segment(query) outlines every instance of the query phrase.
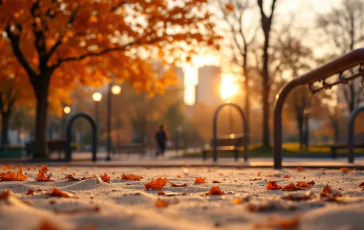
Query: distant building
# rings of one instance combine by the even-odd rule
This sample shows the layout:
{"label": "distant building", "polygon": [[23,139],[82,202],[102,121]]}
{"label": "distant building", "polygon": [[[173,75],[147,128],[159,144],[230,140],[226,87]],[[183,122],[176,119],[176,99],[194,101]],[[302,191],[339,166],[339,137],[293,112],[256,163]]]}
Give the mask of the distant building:
{"label": "distant building", "polygon": [[221,76],[221,72],[220,67],[214,66],[205,66],[198,69],[198,83],[196,87],[196,102],[202,102],[208,105],[218,105],[222,102],[220,94]]}

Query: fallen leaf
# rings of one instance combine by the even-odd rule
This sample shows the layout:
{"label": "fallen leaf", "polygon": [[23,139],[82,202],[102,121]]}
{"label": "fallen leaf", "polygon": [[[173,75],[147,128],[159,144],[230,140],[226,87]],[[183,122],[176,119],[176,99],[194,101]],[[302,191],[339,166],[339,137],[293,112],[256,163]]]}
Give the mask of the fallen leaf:
{"label": "fallen leaf", "polygon": [[269,181],[266,187],[266,190],[278,190],[282,188],[281,186],[277,185],[276,181]]}
{"label": "fallen leaf", "polygon": [[209,192],[205,193],[207,195],[223,195],[225,194],[222,190],[221,191],[219,186],[214,186],[216,187],[212,187]]}
{"label": "fallen leaf", "polygon": [[297,168],[297,171],[303,171],[304,170],[303,167],[301,167],[301,166]]}
{"label": "fallen leaf", "polygon": [[110,181],[111,177],[109,176],[108,176],[105,172],[103,176],[101,176],[102,181],[107,182],[105,183],[110,183]]}
{"label": "fallen leaf", "polygon": [[331,186],[327,185],[322,189],[324,190],[320,193],[323,195],[329,194],[333,192],[333,190],[329,187]]}
{"label": "fallen leaf", "polygon": [[292,230],[297,229],[299,226],[301,218],[299,215],[297,215],[292,218],[287,219],[280,216],[276,216],[268,218],[267,223],[261,224],[254,224],[254,229],[275,229]]}
{"label": "fallen leaf", "polygon": [[121,179],[124,180],[128,180],[139,181],[144,177],[134,174],[122,174],[122,175]]}
{"label": "fallen leaf", "polygon": [[5,173],[4,172],[0,173],[0,181],[24,181],[28,178],[27,177],[22,171],[22,168],[19,168],[17,174],[14,172],[9,171]]}
{"label": "fallen leaf", "polygon": [[307,184],[311,185],[311,187],[316,184],[314,183],[316,182],[312,181],[307,183]]}
{"label": "fallen leaf", "polygon": [[292,183],[288,183],[290,184],[284,186],[282,189],[282,191],[292,191],[303,190]]}
{"label": "fallen leaf", "polygon": [[29,189],[26,194],[27,195],[34,195],[35,194],[34,190],[30,189]]}
{"label": "fallen leaf", "polygon": [[80,179],[76,178],[71,174],[67,174],[69,175],[65,175],[65,178],[69,181],[80,181]]}
{"label": "fallen leaf", "polygon": [[290,178],[290,176],[288,175],[286,175],[282,178]]}
{"label": "fallen leaf", "polygon": [[222,183],[220,181],[214,180],[213,179],[212,183]]}
{"label": "fallen leaf", "polygon": [[231,12],[234,11],[234,6],[230,3],[228,4],[226,4],[225,7],[226,10]]}
{"label": "fallen leaf", "polygon": [[55,187],[50,191],[52,192],[47,193],[48,195],[56,197],[72,198],[76,198],[76,196],[70,193],[61,191],[61,190]]}
{"label": "fallen leaf", "polygon": [[146,184],[144,184],[146,190],[150,190],[148,189],[155,190],[161,190],[165,185],[168,181],[168,179],[166,178],[157,178],[157,179]]}
{"label": "fallen leaf", "polygon": [[50,179],[52,176],[52,174],[45,174],[48,172],[48,168],[47,165],[42,165],[40,169],[39,168],[39,173],[37,175],[35,179],[38,181],[53,181]]}
{"label": "fallen leaf", "polygon": [[343,196],[341,192],[332,190],[329,185],[326,185],[323,189],[323,190],[320,194],[320,199],[324,201],[335,202],[342,202],[342,200],[338,198]]}
{"label": "fallen leaf", "polygon": [[194,182],[194,184],[203,184],[207,183],[205,178],[197,177],[196,178]]}
{"label": "fallen leaf", "polygon": [[351,172],[350,171],[350,169],[346,167],[342,167],[344,168],[340,168],[340,172],[345,173]]}
{"label": "fallen leaf", "polygon": [[85,180],[97,178],[97,176],[95,175],[88,177],[82,177],[81,180]]}
{"label": "fallen leaf", "polygon": [[158,199],[157,201],[156,199],[155,206],[159,208],[164,207],[168,207],[170,203],[166,200],[164,200]]}
{"label": "fallen leaf", "polygon": [[243,200],[239,198],[234,198],[232,201],[233,204],[239,204],[243,203]]}
{"label": "fallen leaf", "polygon": [[273,177],[273,175],[272,174],[268,174],[268,175],[265,176],[267,177]]}
{"label": "fallen leaf", "polygon": [[301,181],[297,181],[299,182],[296,182],[296,186],[300,188],[310,188],[314,185],[306,183]]}
{"label": "fallen leaf", "polygon": [[261,176],[262,172],[258,172],[257,175],[257,176]]}
{"label": "fallen leaf", "polygon": [[47,219],[43,219],[40,223],[36,230],[63,230],[57,226],[52,222],[51,222]]}
{"label": "fallen leaf", "polygon": [[187,183],[186,183],[179,185],[175,184],[171,182],[169,182],[172,188],[173,187],[184,187],[188,186]]}

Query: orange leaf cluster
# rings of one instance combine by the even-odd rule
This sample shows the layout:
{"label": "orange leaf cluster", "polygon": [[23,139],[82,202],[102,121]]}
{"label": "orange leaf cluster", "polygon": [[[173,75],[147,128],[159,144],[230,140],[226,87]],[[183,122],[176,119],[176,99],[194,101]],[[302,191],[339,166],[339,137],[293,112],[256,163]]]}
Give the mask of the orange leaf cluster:
{"label": "orange leaf cluster", "polygon": [[49,178],[51,178],[51,174],[47,175],[46,173],[48,172],[48,168],[47,165],[42,165],[40,169],[39,168],[39,173],[37,175],[35,179],[38,181],[53,181]]}
{"label": "orange leaf cluster", "polygon": [[320,198],[325,201],[341,202],[339,201],[342,201],[338,199],[338,197],[342,197],[342,194],[340,192],[332,190],[329,185],[326,185],[323,189],[321,193],[320,194]]}
{"label": "orange leaf cluster", "polygon": [[61,191],[61,190],[55,187],[51,190],[52,191],[48,193],[48,195],[56,197],[72,198],[76,198],[77,197],[73,195],[73,194]]}
{"label": "orange leaf cluster", "polygon": [[269,181],[266,187],[266,190],[278,190],[282,188],[281,186],[277,185],[276,181]]}
{"label": "orange leaf cluster", "polygon": [[313,182],[306,183],[301,181],[297,181],[299,182],[296,182],[296,186],[302,188],[310,188],[316,183],[312,181]]}
{"label": "orange leaf cluster", "polygon": [[303,167],[299,166],[297,169],[297,171],[303,171],[304,170]]}
{"label": "orange leaf cluster", "polygon": [[350,171],[350,169],[346,167],[342,167],[344,168],[340,168],[340,172],[345,173],[351,172]]}
{"label": "orange leaf cluster", "polygon": [[0,181],[24,181],[28,178],[27,177],[22,171],[22,168],[19,168],[17,174],[14,172],[9,171],[5,173],[0,173]]}
{"label": "orange leaf cluster", "polygon": [[160,190],[165,186],[168,181],[168,179],[166,178],[157,178],[157,179],[146,184],[144,184],[146,190],[150,190],[148,189],[155,190]]}
{"label": "orange leaf cluster", "polygon": [[71,174],[67,174],[69,175],[65,175],[65,178],[69,181],[79,181],[81,180],[75,177]]}
{"label": "orange leaf cluster", "polygon": [[221,190],[219,186],[214,186],[216,187],[212,187],[209,192],[205,193],[207,195],[224,195],[225,193]]}
{"label": "orange leaf cluster", "polygon": [[109,176],[108,176],[105,172],[103,176],[101,176],[102,181],[107,182],[105,183],[110,183],[110,181],[111,177]]}
{"label": "orange leaf cluster", "polygon": [[171,182],[169,182],[172,188],[173,187],[184,187],[188,186],[187,183],[186,183],[179,185],[175,184]]}
{"label": "orange leaf cluster", "polygon": [[170,203],[166,200],[158,199],[157,201],[156,199],[155,206],[159,208],[164,207],[168,207]]}
{"label": "orange leaf cluster", "polygon": [[196,178],[194,182],[194,184],[203,184],[207,183],[205,178],[197,177]]}
{"label": "orange leaf cluster", "polygon": [[128,180],[139,181],[144,177],[134,174],[122,174],[122,178],[120,179],[124,180]]}
{"label": "orange leaf cluster", "polygon": [[290,184],[284,186],[282,189],[282,191],[292,191],[303,190],[292,183],[288,183]]}

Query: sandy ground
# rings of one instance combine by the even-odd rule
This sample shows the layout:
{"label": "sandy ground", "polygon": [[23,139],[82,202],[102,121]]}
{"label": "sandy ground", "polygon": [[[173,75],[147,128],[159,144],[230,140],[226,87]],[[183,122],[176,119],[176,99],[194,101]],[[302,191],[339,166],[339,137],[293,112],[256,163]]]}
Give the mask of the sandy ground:
{"label": "sandy ground", "polygon": [[[277,170],[269,169],[253,169],[235,168],[231,169],[213,168],[108,168],[84,167],[48,167],[54,181],[48,182],[40,182],[35,180],[39,167],[24,167],[23,170],[29,176],[25,182],[11,181],[0,182],[0,194],[8,189],[14,192],[10,196],[0,199],[0,230],[20,230],[57,229],[65,230],[82,229],[223,229],[322,229],[359,230],[364,229],[364,190],[358,186],[364,181],[364,172],[352,170],[345,174],[337,170],[313,170],[305,169],[301,171],[294,169]],[[309,182],[314,180],[315,184],[311,189],[289,192],[278,190],[266,190],[267,181],[276,181],[278,185],[282,186],[299,181]],[[161,176],[176,184],[188,183],[187,187],[172,187],[168,182],[162,190],[162,195],[157,195],[161,191],[146,190],[143,185]],[[335,197],[334,201],[328,201],[318,195],[328,183],[335,192],[341,192],[343,197]],[[106,172],[111,178],[111,183],[104,182],[97,178],[78,181],[67,181],[64,175],[73,174],[77,178],[103,175]],[[72,194],[75,198],[53,197],[47,194],[54,187]],[[139,181],[120,180],[123,173],[132,173],[144,177]],[[225,195],[205,195],[213,186],[219,186]],[[305,195],[311,199],[300,201],[283,200],[281,196],[301,197]],[[158,199],[169,202],[168,207],[155,207]],[[207,184],[194,184],[196,177],[206,178]],[[35,190],[35,195],[25,195],[29,189]],[[222,183],[212,183],[214,179]],[[282,178],[287,174],[291,178]],[[289,223],[283,222],[282,218],[286,219]],[[1,167],[0,172],[5,172]]]}

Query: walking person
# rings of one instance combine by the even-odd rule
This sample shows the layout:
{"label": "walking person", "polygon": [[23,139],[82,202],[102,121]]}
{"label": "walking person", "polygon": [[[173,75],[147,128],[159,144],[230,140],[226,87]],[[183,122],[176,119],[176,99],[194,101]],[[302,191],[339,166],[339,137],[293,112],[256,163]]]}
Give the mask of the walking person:
{"label": "walking person", "polygon": [[160,156],[164,157],[164,153],[166,148],[166,143],[168,139],[168,133],[167,133],[165,125],[161,124],[155,135],[156,140],[157,144],[157,149],[158,147],[156,154],[157,158],[160,154]]}

